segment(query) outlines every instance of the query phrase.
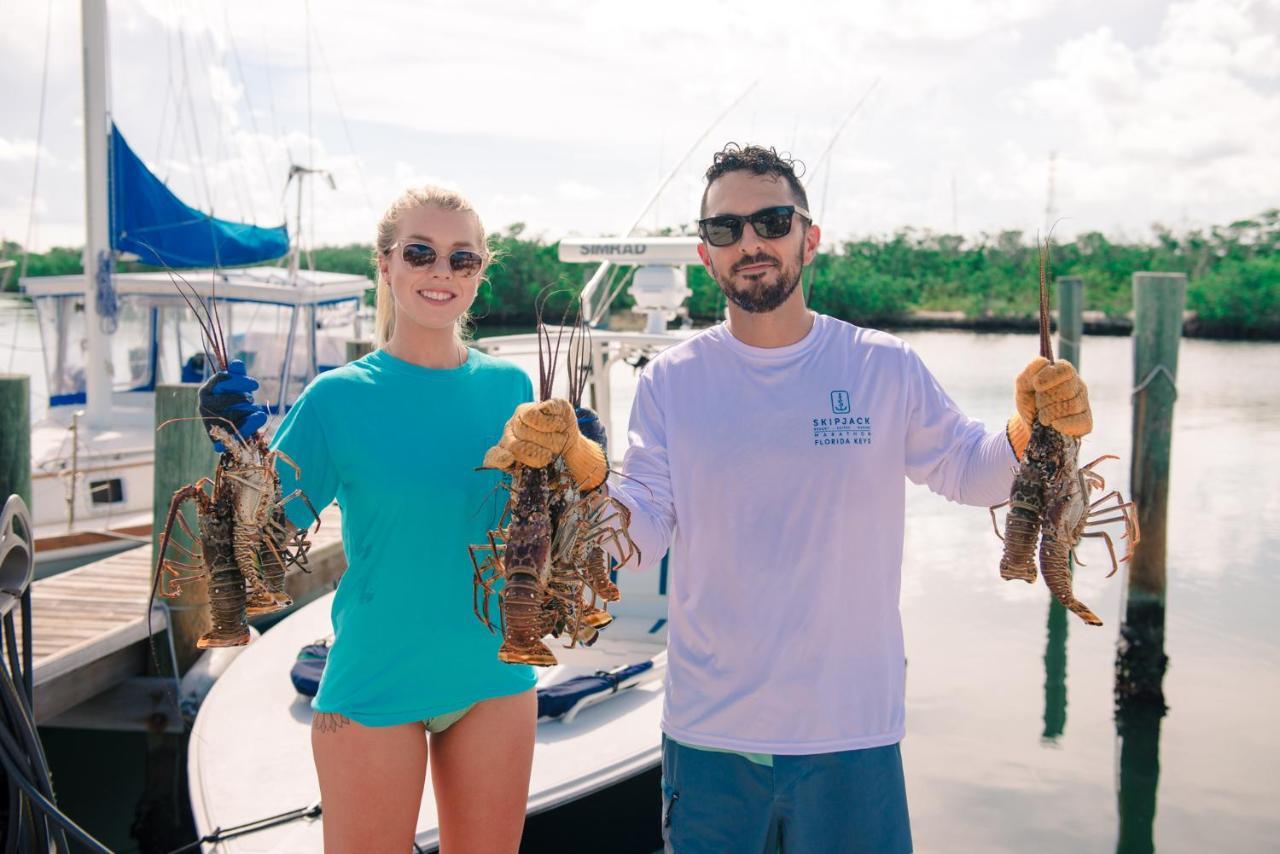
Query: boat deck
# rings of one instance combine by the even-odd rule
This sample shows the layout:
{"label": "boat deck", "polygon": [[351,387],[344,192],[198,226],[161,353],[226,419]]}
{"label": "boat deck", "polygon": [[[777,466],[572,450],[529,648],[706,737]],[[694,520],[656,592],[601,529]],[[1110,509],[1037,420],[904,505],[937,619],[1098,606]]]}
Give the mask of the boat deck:
{"label": "boat deck", "polygon": [[[147,673],[148,602],[152,575],[152,547],[145,545],[32,583],[32,639],[36,717],[38,723],[72,723],[58,718],[73,707],[116,686]],[[288,582],[290,594],[300,603],[314,597],[316,589],[329,589],[345,567],[341,538],[341,512],[334,504],[321,513],[321,526],[313,535],[308,574],[291,570]],[[150,631],[158,633],[167,628],[167,610],[159,605],[152,612]],[[163,660],[169,656],[167,648],[156,649]]]}

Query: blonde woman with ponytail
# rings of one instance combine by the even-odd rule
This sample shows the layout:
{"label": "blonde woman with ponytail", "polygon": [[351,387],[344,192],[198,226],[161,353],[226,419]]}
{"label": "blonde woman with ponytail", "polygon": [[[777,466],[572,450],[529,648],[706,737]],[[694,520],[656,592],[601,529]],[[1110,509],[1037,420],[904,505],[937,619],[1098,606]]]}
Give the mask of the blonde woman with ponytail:
{"label": "blonde woman with ponytail", "polygon": [[[495,473],[474,470],[516,406],[532,399],[531,381],[522,370],[465,346],[467,315],[491,258],[483,225],[471,205],[457,192],[430,187],[408,190],[391,205],[377,227],[377,349],[362,359],[318,376],[284,418],[273,444],[299,464],[301,478],[280,467],[283,491],[301,487],[319,508],[336,498],[343,509],[343,544],[349,564],[335,595],[332,614],[335,637],[313,707],[312,744],[322,798],[326,852],[410,851],[427,774],[431,771],[444,853],[517,851],[527,799],[536,717],[535,676],[528,666],[500,663],[496,653],[501,640],[473,618],[469,544],[481,542],[499,514]],[[288,505],[293,524],[307,524],[306,511]]]}

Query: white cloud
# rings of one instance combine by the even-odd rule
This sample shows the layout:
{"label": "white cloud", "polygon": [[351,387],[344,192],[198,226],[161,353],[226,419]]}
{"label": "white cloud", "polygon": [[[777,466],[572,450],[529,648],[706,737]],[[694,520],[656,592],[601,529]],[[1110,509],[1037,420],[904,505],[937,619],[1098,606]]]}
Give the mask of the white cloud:
{"label": "white cloud", "polygon": [[[554,0],[534,6],[503,0],[441,5],[430,12],[432,32],[468,34],[465,38],[423,38],[421,4],[368,0],[358,12],[338,0],[311,0],[310,65],[302,4],[230,0],[225,7],[186,0],[111,0],[113,114],[131,143],[185,201],[269,224],[294,207],[280,196],[290,162],[332,169],[338,190],[317,183],[303,208],[321,242],[366,241],[381,210],[409,184],[443,183],[467,192],[492,226],[525,220],[534,234],[617,232],[629,224],[658,181],[731,100],[757,79],[752,93],[709,133],[641,224],[648,229],[691,222],[711,154],[728,140],[769,143],[815,165],[844,114],[877,76],[883,81],[811,180],[811,203],[824,195],[827,238],[910,226],[972,232],[1038,227],[1044,209],[1049,151],[1057,150],[1058,210],[1073,217],[1066,229],[1144,232],[1151,220],[1231,220],[1275,203],[1268,194],[1280,181],[1270,143],[1280,131],[1280,2],[1143,0],[1135,9],[1106,0],[925,0],[844,4],[805,0],[781,8],[775,0],[656,0],[642,11],[602,0]],[[82,205],[78,4],[57,0],[53,10],[48,104],[42,141],[39,233],[46,242],[79,242]],[[0,42],[0,185],[25,197],[31,175],[45,20],[43,8],[21,2],[8,11]],[[0,204],[0,232],[25,234],[25,204]]]}
{"label": "white cloud", "polygon": [[35,140],[29,139],[18,139],[10,140],[0,137],[0,162],[32,161],[40,151],[43,157],[52,159],[52,155],[48,151],[37,146]]}
{"label": "white cloud", "polygon": [[556,187],[557,196],[573,201],[585,201],[599,199],[604,193],[597,187],[571,180],[560,182]]}
{"label": "white cloud", "polygon": [[1153,42],[1145,45],[1126,44],[1107,26],[1069,40],[1057,49],[1052,74],[1028,85],[1016,105],[1028,117],[1052,117],[1055,131],[1074,127],[1059,163],[1060,210],[1078,205],[1089,212],[1108,205],[1150,211],[1154,218],[1171,220],[1188,210],[1201,210],[1208,218],[1243,216],[1275,203],[1271,192],[1280,176],[1274,141],[1280,134],[1280,101],[1272,76],[1277,36],[1265,25],[1276,16],[1278,4],[1195,0],[1170,5]]}

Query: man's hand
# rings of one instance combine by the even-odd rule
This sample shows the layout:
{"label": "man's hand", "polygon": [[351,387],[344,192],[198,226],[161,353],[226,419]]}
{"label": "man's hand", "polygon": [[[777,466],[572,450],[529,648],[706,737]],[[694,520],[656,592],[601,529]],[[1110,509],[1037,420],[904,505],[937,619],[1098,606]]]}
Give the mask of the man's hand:
{"label": "man's hand", "polygon": [[1042,357],[1037,357],[1027,365],[1015,380],[1015,402],[1018,414],[1008,424],[1008,435],[1016,454],[1020,459],[1030,436],[1030,429],[1036,420],[1066,435],[1079,438],[1092,431],[1092,416],[1085,385],[1070,362],[1059,360],[1053,363]]}
{"label": "man's hand", "polygon": [[[236,434],[242,441],[264,427],[268,417],[264,408],[254,403],[252,392],[259,387],[258,381],[247,375],[242,360],[232,360],[225,371],[217,372],[208,378],[199,388],[199,412],[207,429],[216,426]],[[214,441],[214,449],[221,454],[225,449],[220,442]]]}
{"label": "man's hand", "polygon": [[600,485],[607,474],[607,463],[601,446],[583,436],[578,425],[578,417],[571,405],[561,398],[533,403],[521,404],[506,424],[501,441],[486,453],[484,463],[486,467],[508,470],[517,462],[531,468],[547,466],[557,455],[562,455],[569,470],[581,490],[588,491]]}

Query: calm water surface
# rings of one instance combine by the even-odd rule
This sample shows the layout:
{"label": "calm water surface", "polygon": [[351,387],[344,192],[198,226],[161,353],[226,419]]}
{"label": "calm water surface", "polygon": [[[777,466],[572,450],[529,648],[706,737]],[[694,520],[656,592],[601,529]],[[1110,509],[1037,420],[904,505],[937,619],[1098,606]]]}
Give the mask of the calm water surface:
{"label": "calm water surface", "polygon": [[[998,578],[999,546],[985,512],[952,504],[918,487],[908,492],[902,607],[909,664],[907,681],[908,735],[903,745],[915,838],[920,851],[1076,852],[1116,850],[1118,821],[1118,746],[1113,718],[1113,665],[1126,581],[1123,571],[1108,580],[1106,548],[1096,542],[1084,549],[1074,588],[1107,624],[1093,628],[1071,617],[1065,642],[1065,721],[1057,738],[1044,738],[1047,714],[1054,727],[1064,711],[1054,697],[1046,706],[1047,590]],[[1181,346],[1169,498],[1166,700],[1170,708],[1160,730],[1155,846],[1160,852],[1258,851],[1279,849],[1280,737],[1272,724],[1280,694],[1280,640],[1272,610],[1280,588],[1274,568],[1280,545],[1280,386],[1273,377],[1280,360],[1279,345],[1184,340]],[[1009,414],[1011,377],[1037,351],[1034,337],[910,331],[904,334],[963,409],[993,425]],[[1127,495],[1131,420],[1132,352],[1129,339],[1087,337],[1081,348],[1082,373],[1089,385],[1096,426],[1082,447],[1082,461],[1107,452],[1122,456],[1099,470]]]}
{"label": "calm water surface", "polygon": [[[1106,580],[1109,561],[1101,544],[1085,546],[1075,592],[1107,623],[1095,629],[1071,617],[1063,637],[1048,638],[1049,598],[1045,587],[998,579],[1000,548],[985,510],[954,505],[918,487],[909,487],[902,604],[908,654],[906,768],[914,835],[919,852],[1096,852],[1116,850],[1119,824],[1119,748],[1113,716],[1114,647],[1123,610],[1124,571]],[[1280,733],[1273,724],[1280,695],[1280,635],[1271,612],[1280,595],[1274,559],[1280,552],[1280,417],[1280,345],[1183,340],[1181,347],[1170,488],[1166,649],[1170,662],[1164,685],[1169,710],[1159,730],[1158,784],[1152,833],[1158,852],[1253,852],[1280,849]],[[903,332],[963,410],[993,426],[1012,413],[1011,378],[1038,351],[1035,336],[936,332]],[[49,732],[65,748],[55,760],[67,810],[76,818],[115,813],[111,835],[124,847],[127,823],[142,792],[141,772],[120,773],[141,763],[141,737]],[[1084,443],[1082,459],[1113,452],[1122,458],[1099,468],[1109,484],[1128,493],[1132,344],[1125,338],[1085,337],[1081,359],[1095,413],[1095,431]],[[32,325],[19,328],[15,370],[33,373],[33,394],[44,385]],[[635,377],[631,367],[616,366],[614,423],[624,424]],[[11,304],[0,302],[0,372],[8,367],[13,316]],[[94,780],[112,780],[115,806],[108,809]],[[1066,678],[1046,680],[1046,663]],[[625,442],[618,427],[612,442]]]}

